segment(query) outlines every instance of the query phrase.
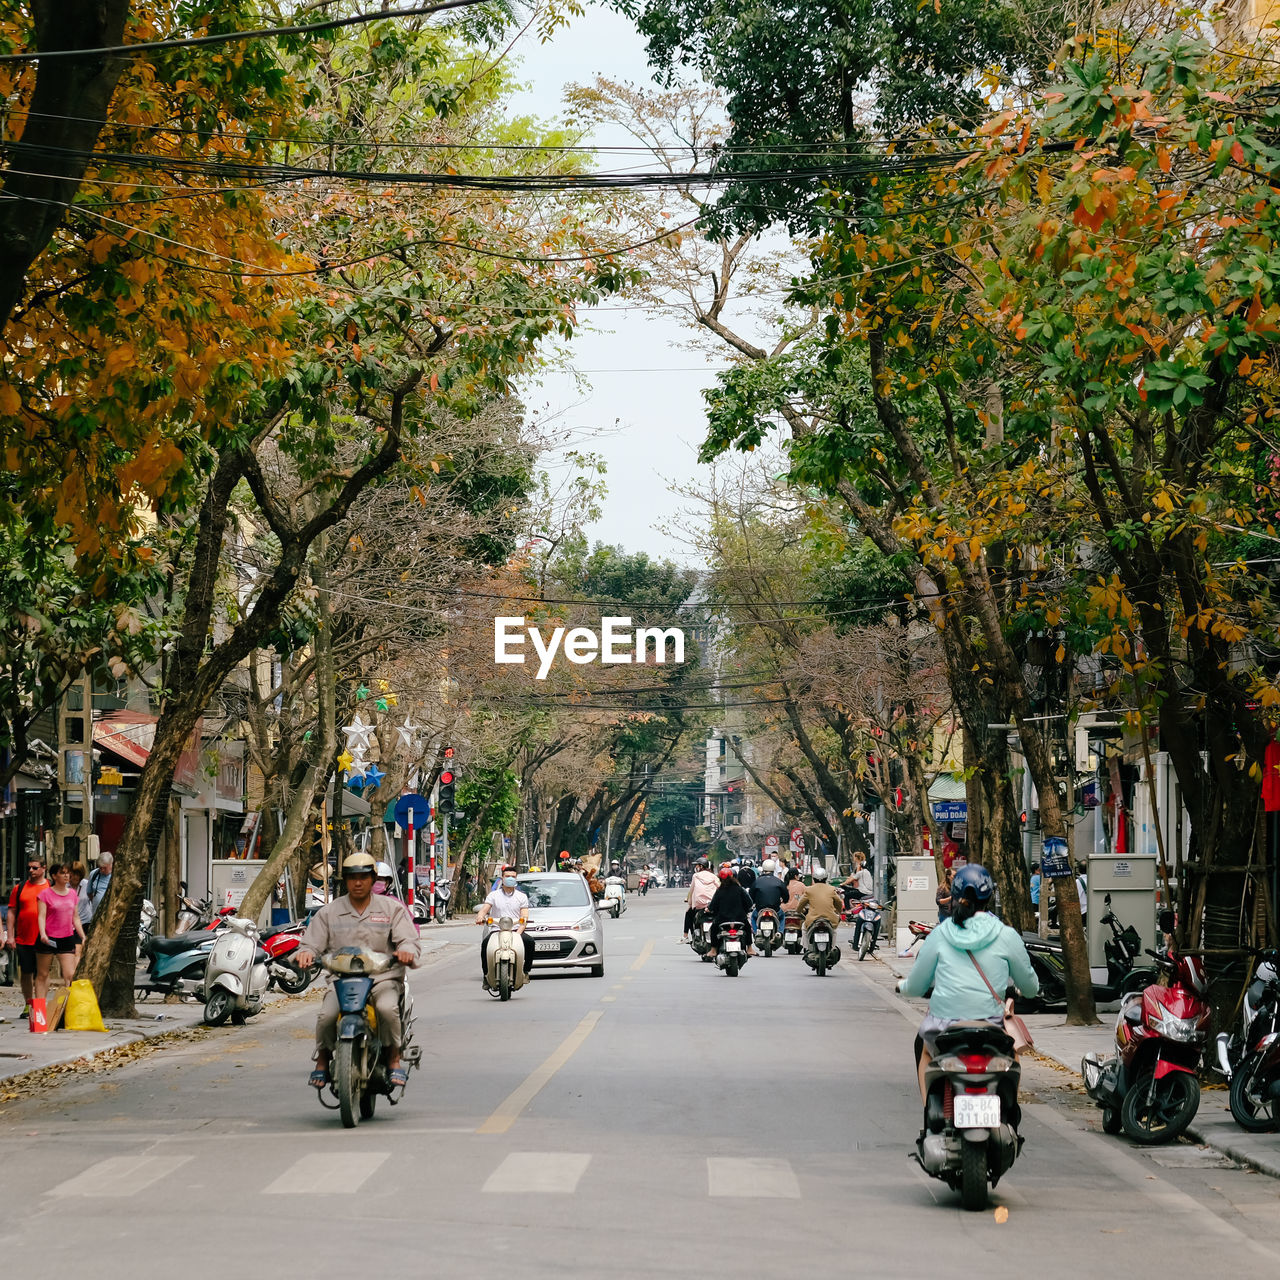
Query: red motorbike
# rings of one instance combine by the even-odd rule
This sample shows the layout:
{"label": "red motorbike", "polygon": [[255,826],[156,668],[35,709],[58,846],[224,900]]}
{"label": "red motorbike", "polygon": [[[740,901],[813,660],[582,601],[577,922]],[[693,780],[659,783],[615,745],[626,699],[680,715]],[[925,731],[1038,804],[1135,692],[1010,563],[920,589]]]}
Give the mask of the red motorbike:
{"label": "red motorbike", "polygon": [[1207,981],[1199,957],[1175,957],[1147,949],[1166,979],[1123,997],[1115,1028],[1116,1054],[1104,1060],[1091,1053],[1081,1061],[1086,1090],[1102,1110],[1104,1131],[1114,1135],[1122,1130],[1136,1142],[1148,1145],[1169,1142],[1179,1136],[1194,1119],[1200,1100],[1198,1070],[1212,1015],[1206,999]]}
{"label": "red motorbike", "polygon": [[260,938],[260,944],[267,953],[268,963],[269,986],[276,986],[287,994],[297,994],[305,990],[322,970],[319,963],[314,963],[306,969],[302,969],[289,958],[299,949],[306,926],[306,921],[298,921],[268,929]]}

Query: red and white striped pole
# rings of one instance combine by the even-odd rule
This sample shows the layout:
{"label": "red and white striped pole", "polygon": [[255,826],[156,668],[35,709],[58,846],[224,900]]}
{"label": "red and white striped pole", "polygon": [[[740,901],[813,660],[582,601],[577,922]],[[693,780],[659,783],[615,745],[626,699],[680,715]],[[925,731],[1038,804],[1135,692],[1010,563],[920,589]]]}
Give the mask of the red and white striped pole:
{"label": "red and white striped pole", "polygon": [[429,919],[434,923],[437,908],[436,899],[436,837],[434,808],[432,807],[429,830]]}
{"label": "red and white striped pole", "polygon": [[406,863],[406,881],[407,904],[411,909],[414,899],[415,871],[414,848],[414,810],[410,807],[407,814],[406,843],[405,855]]}

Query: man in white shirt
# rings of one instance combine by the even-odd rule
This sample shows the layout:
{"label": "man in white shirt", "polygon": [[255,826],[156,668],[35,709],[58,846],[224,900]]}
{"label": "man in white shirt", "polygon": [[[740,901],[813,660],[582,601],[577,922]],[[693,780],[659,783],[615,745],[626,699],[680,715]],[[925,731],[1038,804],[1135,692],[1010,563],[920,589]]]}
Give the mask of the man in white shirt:
{"label": "man in white shirt", "polygon": [[[516,931],[522,942],[525,953],[525,977],[531,977],[535,942],[526,933],[527,920],[530,904],[528,896],[519,890],[516,869],[510,865],[502,867],[498,886],[487,896],[477,912],[476,925],[484,925],[488,922],[508,918],[518,921]],[[486,950],[490,934],[486,935],[481,947],[481,964],[486,988],[488,990]]]}

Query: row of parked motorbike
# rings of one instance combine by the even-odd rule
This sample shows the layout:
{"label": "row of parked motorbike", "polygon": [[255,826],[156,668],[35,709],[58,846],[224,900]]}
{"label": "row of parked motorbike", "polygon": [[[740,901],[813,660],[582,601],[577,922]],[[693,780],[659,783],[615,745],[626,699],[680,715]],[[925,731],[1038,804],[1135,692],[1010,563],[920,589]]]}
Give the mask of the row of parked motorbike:
{"label": "row of parked motorbike", "polygon": [[[823,976],[840,961],[842,954],[832,926],[824,920],[817,922],[806,934],[800,915],[786,915],[784,919],[774,910],[765,907],[757,913],[753,942],[759,954],[768,959],[779,949],[793,955],[804,954],[805,961],[817,976]],[[736,977],[748,959],[748,932],[744,922],[725,922],[716,936],[711,916],[705,911],[698,911],[689,943],[704,962],[713,962],[727,976]],[[877,947],[884,907],[870,898],[848,901],[842,919],[852,921],[855,926],[853,945],[859,960],[865,960]]]}
{"label": "row of parked motorbike", "polygon": [[197,904],[184,899],[184,910],[177,921],[181,930],[168,938],[142,930],[138,959],[147,969],[135,979],[135,997],[141,999],[151,994],[193,996],[205,1003],[204,1022],[215,1026],[230,1021],[241,1023],[261,1010],[267,991],[276,986],[288,995],[303,992],[321,972],[318,962],[302,969],[291,958],[299,949],[306,924],[302,920],[259,931],[255,922],[238,918],[233,907],[225,907],[215,912],[209,899]]}

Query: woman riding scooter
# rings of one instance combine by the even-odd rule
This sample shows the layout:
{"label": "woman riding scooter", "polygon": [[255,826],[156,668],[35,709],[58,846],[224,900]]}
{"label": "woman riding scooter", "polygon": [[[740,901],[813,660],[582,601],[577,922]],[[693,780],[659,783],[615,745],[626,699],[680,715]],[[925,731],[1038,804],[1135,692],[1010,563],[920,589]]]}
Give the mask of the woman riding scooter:
{"label": "woman riding scooter", "polygon": [[987,1021],[1002,1028],[1004,1007],[991,991],[1003,992],[1012,981],[1024,998],[1037,995],[1040,987],[1026,948],[1018,933],[989,912],[995,882],[985,868],[974,863],[956,871],[951,888],[950,917],[929,932],[908,977],[898,982],[899,993],[919,998],[932,988],[929,1011],[918,1029],[923,1048],[918,1066],[922,1101],[925,1097],[925,1070],[934,1055],[937,1035],[957,1022]]}

